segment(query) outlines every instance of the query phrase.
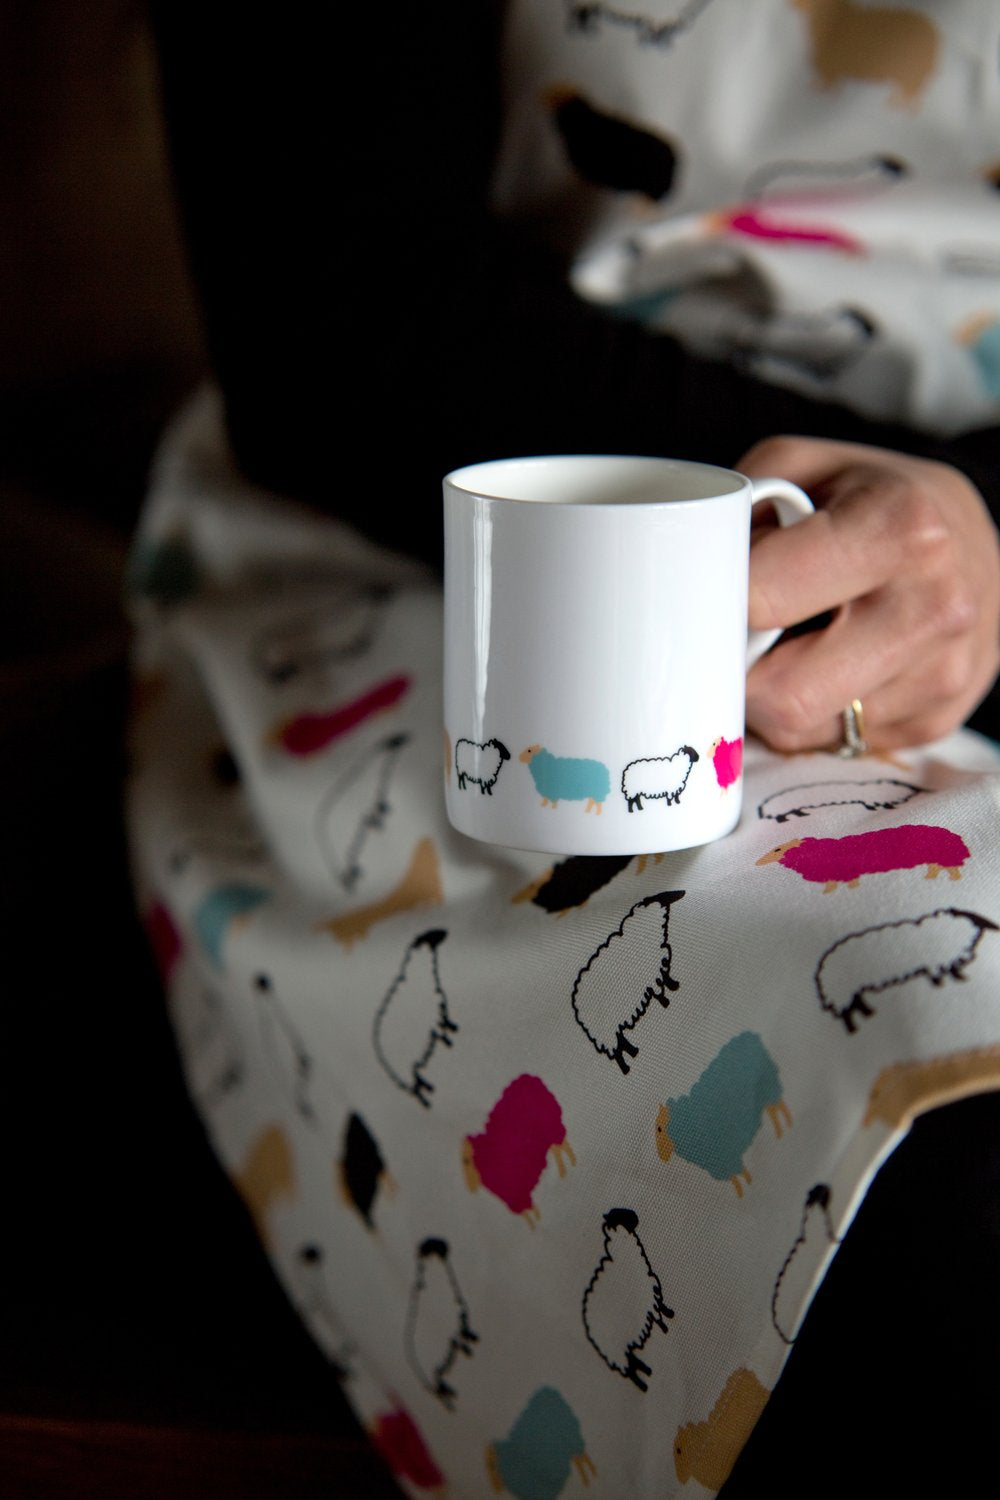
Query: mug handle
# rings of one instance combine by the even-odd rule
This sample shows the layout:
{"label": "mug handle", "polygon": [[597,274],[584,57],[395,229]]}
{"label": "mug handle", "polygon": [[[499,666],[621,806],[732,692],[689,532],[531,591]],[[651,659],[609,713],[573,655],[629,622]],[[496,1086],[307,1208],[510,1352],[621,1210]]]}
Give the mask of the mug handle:
{"label": "mug handle", "polygon": [[[780,526],[795,524],[814,513],[815,507],[807,494],[792,482],[776,477],[751,479],[751,508],[758,503],[767,500],[773,503]],[[768,630],[748,630],[747,669],[753,666],[760,658],[782,635],[783,631],[781,627]]]}

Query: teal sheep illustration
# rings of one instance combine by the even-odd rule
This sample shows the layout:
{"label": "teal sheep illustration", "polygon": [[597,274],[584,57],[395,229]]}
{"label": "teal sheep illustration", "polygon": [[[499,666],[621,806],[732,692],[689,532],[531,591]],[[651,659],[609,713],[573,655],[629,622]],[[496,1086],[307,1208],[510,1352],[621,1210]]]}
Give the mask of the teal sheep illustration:
{"label": "teal sheep illustration", "polygon": [[658,1110],[656,1129],[657,1152],[663,1161],[669,1161],[675,1152],[719,1181],[731,1180],[739,1197],[743,1195],[742,1176],[749,1185],[751,1178],[742,1157],[756,1137],[766,1110],[778,1138],[783,1134],[783,1122],[791,1125],[791,1114],[783,1098],[778,1068],[757,1033],[748,1030],[730,1039],[708,1065],[687,1095],[669,1099]]}
{"label": "teal sheep illustration", "polygon": [[271,892],[263,887],[236,881],[213,888],[200,902],[194,912],[194,926],[203,948],[216,969],[224,970],[224,944],[232,928],[246,921],[255,909],[270,898]]}
{"label": "teal sheep illustration", "polygon": [[536,788],[542,799],[542,806],[551,805],[554,809],[560,800],[586,802],[585,812],[595,810],[599,815],[610,792],[610,774],[607,767],[597,760],[556,756],[539,744],[527,746],[520,754],[519,759],[528,766]]}
{"label": "teal sheep illustration", "polygon": [[494,1441],[486,1451],[486,1464],[492,1488],[498,1493],[508,1492],[519,1500],[557,1500],[574,1466],[584,1486],[597,1471],[587,1452],[578,1420],[564,1398],[553,1387],[542,1387],[533,1394],[514,1424],[507,1438]]}

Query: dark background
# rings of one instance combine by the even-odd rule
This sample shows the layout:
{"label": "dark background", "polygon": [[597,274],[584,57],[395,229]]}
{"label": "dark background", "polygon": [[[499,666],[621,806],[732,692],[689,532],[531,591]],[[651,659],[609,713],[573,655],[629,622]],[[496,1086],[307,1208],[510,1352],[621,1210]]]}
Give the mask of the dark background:
{"label": "dark background", "polygon": [[[131,903],[121,817],[126,632],[119,601],[126,551],[156,437],[177,403],[220,355],[249,459],[262,476],[323,502],[328,455],[341,430],[375,419],[394,436],[386,451],[402,465],[418,454],[428,506],[444,464],[493,452],[503,405],[473,411],[449,453],[435,443],[433,405],[408,404],[405,334],[358,354],[378,290],[399,274],[392,247],[361,268],[370,296],[343,305],[326,282],[334,251],[360,267],[349,233],[332,245],[329,206],[361,192],[377,226],[436,203],[432,156],[422,194],[390,161],[375,115],[405,136],[417,117],[431,134],[447,129],[447,59],[424,58],[402,93],[385,85],[383,49],[348,88],[357,46],[320,55],[312,30],[292,5],[279,59],[269,21],[247,38],[232,7],[209,33],[201,9],[161,7],[158,53],[145,8],[125,0],[41,0],[0,8],[0,764],[5,795],[0,890],[4,940],[6,1149],[10,1174],[0,1264],[0,1494],[6,1497],[387,1497],[396,1493],[347,1411],[334,1377],[273,1279],[241,1204],[212,1156],[184,1091],[159,991]],[[1000,1099],[985,1097],[922,1122],[884,1170],[822,1290],[789,1366],[725,1496],[912,1493],[933,1475],[970,1486],[996,1404],[997,1299],[982,1301],[1000,1260]],[[525,277],[521,306],[544,332],[568,330],[559,370],[539,363],[528,405],[536,415],[581,352],[608,337],[609,371],[634,354],[630,336],[582,325]],[[569,382],[541,429],[525,418],[511,447],[557,449],[601,406]],[[503,332],[474,321],[434,353],[468,390],[463,351]],[[188,233],[182,233],[161,105],[157,57],[164,61]],[[383,40],[398,69],[419,42],[411,10]],[[755,395],[726,383],[747,429],[770,417]],[[610,424],[606,445],[642,449],[642,428]],[[434,535],[416,511],[401,534],[433,553]],[[457,197],[437,223],[440,237],[474,206]],[[485,155],[489,131],[461,138],[470,166]],[[329,156],[307,149],[328,107]],[[193,286],[212,293],[209,338]],[[238,123],[216,101],[242,99]],[[637,361],[636,391],[657,374]]]}
{"label": "dark background", "polygon": [[164,141],[155,55],[145,8],[122,0],[43,0],[0,6],[0,780],[3,792],[0,886],[4,958],[4,1136],[10,1181],[0,1237],[0,1490],[6,1500],[239,1497],[392,1496],[398,1493],[349,1414],[332,1373],[273,1279],[244,1209],[214,1159],[185,1094],[157,983],[132,907],[121,821],[126,632],[119,601],[126,551],[155,441],[170,413],[207,368],[201,324],[178,223]]}

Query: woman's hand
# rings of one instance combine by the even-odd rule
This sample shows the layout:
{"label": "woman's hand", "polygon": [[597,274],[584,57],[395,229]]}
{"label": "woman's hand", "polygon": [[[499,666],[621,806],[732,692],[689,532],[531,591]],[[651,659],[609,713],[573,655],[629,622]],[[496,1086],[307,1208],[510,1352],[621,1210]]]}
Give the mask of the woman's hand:
{"label": "woman's hand", "polygon": [[835,746],[842,741],[843,709],[854,699],[862,700],[866,738],[873,749],[891,749],[935,740],[959,726],[987,693],[1000,667],[1000,547],[997,530],[978,491],[961,473],[947,465],[873,447],[798,437],[776,437],[755,445],[735,467],[751,476],[779,475],[801,485],[815,502],[818,514],[790,527],[756,530],[751,552],[749,617],[752,628],[786,627],[831,610],[834,618],[826,628],[782,641],[751,670],[747,683],[747,725],[775,749],[787,752]]}

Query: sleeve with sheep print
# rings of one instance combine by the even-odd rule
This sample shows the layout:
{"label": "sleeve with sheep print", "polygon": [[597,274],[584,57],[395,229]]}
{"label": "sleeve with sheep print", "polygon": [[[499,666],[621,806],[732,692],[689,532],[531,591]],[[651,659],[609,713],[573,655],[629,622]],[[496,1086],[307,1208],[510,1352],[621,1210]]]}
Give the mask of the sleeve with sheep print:
{"label": "sleeve with sheep print", "polygon": [[572,283],[583,296],[677,337],[701,354],[733,361],[759,378],[943,436],[994,423],[1000,408],[1000,6],[980,0],[922,0],[907,7],[855,0],[646,0],[637,5],[589,0],[515,0],[507,30],[505,126],[494,198],[502,213],[532,221],[573,258]]}
{"label": "sleeve with sheep print", "polygon": [[[206,391],[180,416],[161,448],[129,573],[136,683],[128,812],[138,899],[161,970],[192,1097],[281,1280],[407,1494],[478,1498],[495,1488],[518,1497],[699,1495],[719,1490],[774,1387],[812,1297],[877,1169],[921,1110],[1000,1085],[1000,876],[996,861],[1000,755],[971,731],[896,758],[775,755],[754,744],[704,746],[690,776],[713,777],[723,798],[744,779],[744,818],[734,834],[704,848],[634,859],[552,858],[475,844],[449,829],[441,793],[465,725],[441,726],[441,601],[436,580],[342,526],[240,482],[228,465],[216,399]],[[505,760],[480,749],[462,796],[538,796],[514,744]],[[552,817],[594,816],[567,800]]]}

